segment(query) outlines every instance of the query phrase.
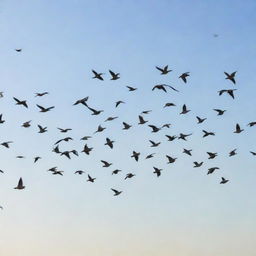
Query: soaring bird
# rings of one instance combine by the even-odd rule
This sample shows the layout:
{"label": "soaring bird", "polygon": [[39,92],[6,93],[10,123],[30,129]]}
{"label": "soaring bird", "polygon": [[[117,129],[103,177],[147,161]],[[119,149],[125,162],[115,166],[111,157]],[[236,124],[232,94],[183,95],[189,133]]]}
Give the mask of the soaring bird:
{"label": "soaring bird", "polygon": [[192,167],[196,168],[201,167],[203,164],[203,162],[195,162],[197,161],[193,162],[194,164],[194,166]]}
{"label": "soaring bird", "polygon": [[109,117],[103,122],[112,121],[118,118],[119,117],[115,116],[113,117]]}
{"label": "soaring bird", "polygon": [[20,100],[14,97],[12,98],[16,101],[16,105],[22,105],[27,108],[28,108],[28,106],[26,100]]}
{"label": "soaring bird", "polygon": [[66,156],[68,159],[71,159],[70,155],[70,151],[64,151],[60,153],[61,157],[62,155]]}
{"label": "soaring bird", "polygon": [[208,159],[214,159],[217,155],[217,153],[209,152],[207,152],[208,156],[209,156]]}
{"label": "soaring bird", "polygon": [[186,114],[191,111],[189,110],[188,110],[185,104],[184,104],[182,108],[182,112],[179,113],[182,114]]}
{"label": "soaring bird", "polygon": [[197,123],[199,124],[204,122],[207,118],[201,118],[197,116],[196,117],[198,121]]}
{"label": "soaring bird", "polygon": [[82,170],[78,170],[74,172],[76,173],[74,174],[78,174],[81,175],[85,172]]}
{"label": "soaring bird", "polygon": [[212,109],[218,113],[217,115],[219,116],[224,114],[226,111],[227,110],[216,109]]}
{"label": "soaring bird", "polygon": [[182,79],[184,83],[187,83],[187,77],[191,76],[190,75],[190,72],[186,72],[182,74],[178,77]]}
{"label": "soaring bird", "polygon": [[97,178],[92,178],[88,173],[88,177],[87,182],[92,182],[93,183],[96,179]]}
{"label": "soaring bird", "polygon": [[41,97],[45,95],[49,94],[49,92],[44,92],[42,93],[35,93],[35,97]]}
{"label": "soaring bird", "polygon": [[125,86],[130,90],[128,91],[134,91],[138,89],[130,86]]}
{"label": "soaring bird", "polygon": [[170,85],[164,84],[157,84],[159,85],[155,85],[152,89],[152,91],[156,89],[161,90],[162,90],[167,93],[166,87],[167,87],[177,92],[179,92],[177,89]]}
{"label": "soaring bird", "polygon": [[228,182],[230,180],[228,180],[223,177],[220,178],[222,179],[220,183],[220,184],[224,184]]}
{"label": "soaring bird", "polygon": [[147,125],[153,130],[150,132],[155,133],[161,130],[161,128],[159,128],[154,125]]}
{"label": "soaring bird", "polygon": [[47,127],[43,127],[40,125],[38,125],[39,130],[38,133],[43,133],[47,132]]}
{"label": "soaring bird", "polygon": [[93,148],[91,146],[91,148],[86,145],[88,144],[85,144],[83,150],[80,152],[83,152],[88,155],[89,155]]}
{"label": "soaring bird", "polygon": [[21,177],[18,182],[18,185],[13,189],[16,189],[21,190],[25,188],[24,184],[23,186],[23,181]]}
{"label": "soaring bird", "polygon": [[95,76],[91,78],[95,79],[95,78],[103,81],[104,80],[102,76],[104,74],[102,73],[98,73],[94,70],[92,70],[92,71],[94,75]]}
{"label": "soaring bird", "polygon": [[233,149],[233,150],[229,152],[229,157],[233,156],[237,154],[236,151],[238,149]]}
{"label": "soaring bird", "polygon": [[103,164],[102,168],[103,167],[109,167],[113,164],[106,161],[102,160],[101,161]]}
{"label": "soaring bird", "polygon": [[166,155],[166,156],[168,160],[167,164],[172,163],[174,163],[175,162],[177,158],[174,158],[168,155]]}
{"label": "soaring bird", "polygon": [[35,163],[40,159],[42,158],[38,156],[36,157],[34,157],[34,163]]}
{"label": "soaring bird", "polygon": [[231,81],[235,84],[236,84],[235,77],[237,71],[234,72],[230,74],[229,74],[226,72],[223,73],[227,76],[226,77],[225,79],[227,79]]}
{"label": "soaring bird", "polygon": [[172,141],[176,139],[178,137],[176,136],[165,135],[168,139],[168,141]]}
{"label": "soaring bird", "polygon": [[203,138],[211,135],[211,136],[215,136],[215,133],[213,132],[209,132],[205,130],[202,130],[204,134],[203,137]]}
{"label": "soaring bird", "polygon": [[147,155],[145,159],[149,159],[154,157],[155,153],[150,153],[152,154]]}
{"label": "soaring bird", "polygon": [[130,156],[133,158],[137,161],[139,160],[139,157],[140,153],[135,151],[132,152],[134,153]]}
{"label": "soaring bird", "polygon": [[113,174],[117,174],[122,171],[118,169],[116,169],[112,172],[112,176]]}
{"label": "soaring bird", "polygon": [[230,95],[233,99],[235,98],[234,95],[234,91],[238,89],[224,89],[219,91],[218,92],[220,97],[223,93],[226,93]]}
{"label": "soaring bird", "polygon": [[158,177],[161,175],[161,171],[163,170],[155,167],[153,167],[154,169],[154,170],[153,174],[154,172],[157,176]]}
{"label": "soaring bird", "polygon": [[61,131],[59,132],[65,133],[72,130],[71,128],[64,128],[66,129],[60,128],[56,128],[59,130]]}
{"label": "soaring bird", "polygon": [[0,144],[1,145],[7,148],[9,148],[9,144],[14,142],[10,141],[6,141],[8,142],[4,142]]}
{"label": "soaring bird", "polygon": [[54,108],[56,107],[52,106],[47,108],[41,106],[37,104],[36,106],[41,110],[39,111],[44,113],[49,111]]}
{"label": "soaring bird", "polygon": [[148,122],[149,121],[144,120],[144,119],[140,114],[139,117],[139,123],[138,124],[142,125]]}
{"label": "soaring bird", "polygon": [[94,133],[95,134],[96,133],[103,132],[106,128],[107,127],[102,127],[100,124],[97,129]]}
{"label": "soaring bird", "polygon": [[123,122],[123,127],[124,125],[123,130],[127,130],[131,128],[133,126],[128,124],[129,123]]}
{"label": "soaring bird", "polygon": [[153,111],[151,110],[144,110],[146,111],[142,111],[141,114],[148,114]]}
{"label": "soaring bird", "polygon": [[18,48],[14,50],[17,52],[22,52],[22,48]]}
{"label": "soaring bird", "polygon": [[57,153],[58,154],[62,152],[59,150],[59,145],[57,145],[57,146],[53,148],[52,152]]}
{"label": "soaring bird", "polygon": [[121,104],[122,104],[126,103],[120,100],[118,102],[117,100],[115,107],[117,107]]}
{"label": "soaring bird", "polygon": [[84,106],[88,106],[86,102],[87,102],[89,98],[87,95],[87,97],[77,100],[73,105],[83,104]]}
{"label": "soaring bird", "polygon": [[55,145],[61,142],[62,141],[68,142],[69,141],[74,139],[70,137],[66,137],[66,138],[61,139],[57,141],[54,145]]}
{"label": "soaring bird", "polygon": [[127,178],[131,178],[135,176],[136,175],[132,173],[128,173],[125,178],[126,181]]}
{"label": "soaring bird", "polygon": [[120,73],[114,73],[113,71],[109,70],[109,72],[112,78],[110,79],[112,80],[116,80],[120,78],[119,74],[120,76]]}
{"label": "soaring bird", "polygon": [[213,168],[209,168],[207,174],[207,175],[211,174],[216,170],[221,169],[218,167],[211,167]]}
{"label": "soaring bird", "polygon": [[186,141],[187,139],[186,138],[192,135],[192,133],[188,134],[186,134],[180,133],[178,139],[181,139]]}
{"label": "soaring bird", "polygon": [[236,124],[236,128],[234,132],[235,133],[240,133],[245,130],[243,129],[241,129],[239,124]]}
{"label": "soaring bird", "polygon": [[157,142],[157,143],[151,140],[148,141],[151,143],[151,147],[156,147],[160,145],[161,143],[162,142]]}
{"label": "soaring bird", "polygon": [[177,106],[173,103],[166,103],[164,106],[164,108],[173,106]]}
{"label": "soaring bird", "polygon": [[252,127],[256,125],[256,122],[251,122],[246,126],[248,126]]}
{"label": "soaring bird", "polygon": [[161,75],[165,75],[172,71],[173,70],[168,70],[168,65],[164,66],[163,68],[161,68],[157,66],[156,65],[156,69],[160,71],[161,73]]}
{"label": "soaring bird", "polygon": [[122,192],[123,191],[119,191],[115,189],[111,188],[111,190],[114,192],[114,196],[117,196],[121,194]]}
{"label": "soaring bird", "polygon": [[90,115],[98,115],[103,112],[105,111],[103,110],[97,110],[92,108],[87,105],[86,106],[91,112],[92,110],[92,114]]}
{"label": "soaring bird", "polygon": [[85,136],[80,139],[81,140],[87,140],[91,138],[91,136]]}
{"label": "soaring bird", "polygon": [[27,121],[22,124],[22,127],[27,128],[31,126],[31,124],[30,124],[32,120],[28,121]]}
{"label": "soaring bird", "polygon": [[192,153],[192,149],[189,150],[184,148],[183,151],[183,153],[188,154],[186,155],[192,156],[191,151]]}

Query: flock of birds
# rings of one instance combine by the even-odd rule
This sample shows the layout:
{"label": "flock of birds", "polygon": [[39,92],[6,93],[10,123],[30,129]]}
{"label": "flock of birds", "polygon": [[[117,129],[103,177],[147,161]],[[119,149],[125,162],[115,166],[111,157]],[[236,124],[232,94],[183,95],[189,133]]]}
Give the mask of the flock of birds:
{"label": "flock of birds", "polygon": [[[59,155],[64,156],[71,160],[71,155],[79,156],[78,150],[61,151],[59,147],[60,143],[72,141],[73,137],[66,137],[56,141],[53,147],[53,152]],[[138,116],[138,125],[146,125],[150,128],[152,133],[156,133],[165,128],[170,128],[170,124],[165,124],[160,127],[148,123],[145,116],[153,110],[144,110]],[[82,105],[88,109],[91,113],[91,115],[99,115],[105,110],[98,110],[91,107],[88,103],[89,97],[87,96],[74,102],[73,105]],[[166,93],[169,90],[180,92],[174,87],[167,84],[158,84],[152,87],[152,91],[157,90],[161,90]],[[188,137],[193,133],[187,134],[180,133],[179,135],[165,135],[168,141],[172,141],[178,139],[186,141]],[[218,91],[219,96],[226,94],[234,99],[236,89],[232,88],[233,89],[225,89]],[[224,72],[225,78],[231,82],[234,86],[236,83],[235,77],[236,75],[236,71],[231,73]],[[15,104],[28,109],[28,104],[26,100],[20,99],[13,97]],[[161,67],[155,66],[161,75],[166,75],[172,71],[169,69],[168,65]],[[104,81],[104,74],[96,71],[92,69],[93,77],[91,78]],[[55,106],[46,107],[37,104],[38,110],[43,113],[49,112],[55,108]],[[178,77],[185,83],[187,83],[191,72],[185,72]],[[94,147],[89,147],[86,142],[83,148],[82,153],[90,155]],[[109,70],[110,80],[116,80],[120,79],[120,74]],[[138,162],[141,157],[141,152],[132,151],[131,158]],[[57,167],[51,167],[48,171],[55,175],[63,175],[63,171],[59,171]],[[26,189],[21,176],[15,189],[20,190]],[[110,149],[113,149],[115,141],[107,137],[105,143]],[[178,159],[166,154],[167,164],[172,164]],[[203,138],[210,136],[215,136],[215,132],[203,130]],[[190,111],[185,103],[181,110],[180,115],[185,115]],[[154,171],[153,172],[157,177],[161,176],[162,169],[153,166]],[[216,152],[207,152],[208,159],[213,159],[218,156]],[[103,168],[108,168],[113,164],[105,160],[101,160]],[[237,122],[234,132],[238,134],[244,131]],[[132,125],[122,121],[123,130],[129,130],[132,126]],[[115,188],[111,188],[115,197],[124,192]],[[34,97],[41,97],[46,96],[50,92],[37,92]],[[0,143],[0,145],[6,148],[9,148],[12,141],[7,141]],[[107,128],[99,125],[94,133],[94,134],[102,132]],[[60,128],[56,128],[62,133],[67,133],[73,129],[71,128]],[[46,133],[48,128],[38,125],[39,133]],[[157,147],[162,143],[150,140],[151,147],[153,148]],[[220,116],[224,114],[226,110],[220,109],[212,109]],[[199,124],[203,123],[207,118],[196,116],[197,122]],[[87,182],[95,182],[96,178],[91,176],[90,174],[87,174]],[[203,162],[194,161],[194,168],[200,168],[203,164]],[[110,122],[118,118],[117,116],[109,116],[104,122]],[[28,128],[31,126],[31,120],[23,123],[21,127]],[[210,167],[207,174],[211,174],[215,171],[219,169],[219,167]],[[173,107],[177,106],[173,102],[169,102],[164,105],[164,108],[169,107]],[[183,148],[183,153],[192,156],[192,150]],[[127,173],[124,179],[130,179],[134,177],[135,173]],[[221,176],[220,184],[226,184],[229,180]],[[94,135],[81,137],[81,141],[87,141]],[[129,92],[133,92],[138,89],[130,86],[126,86]],[[228,153],[230,157],[236,155],[236,149],[235,149]],[[120,101],[115,102],[115,108],[126,102]],[[122,170],[116,169],[112,171],[112,175],[118,174]],[[151,153],[144,158],[149,159],[154,157],[155,153]],[[80,175],[84,174],[84,170],[78,170],[74,173]],[[4,124],[3,113],[0,116],[0,124]],[[40,160],[41,156],[36,156],[34,159],[34,163]],[[251,127],[256,125],[256,120],[247,125]],[[18,53],[22,52],[22,49],[15,49]],[[256,156],[256,152],[250,151],[252,155]],[[0,97],[4,97],[3,92],[0,92]],[[17,156],[17,158],[24,158],[24,156]],[[4,173],[1,169],[0,173]]]}

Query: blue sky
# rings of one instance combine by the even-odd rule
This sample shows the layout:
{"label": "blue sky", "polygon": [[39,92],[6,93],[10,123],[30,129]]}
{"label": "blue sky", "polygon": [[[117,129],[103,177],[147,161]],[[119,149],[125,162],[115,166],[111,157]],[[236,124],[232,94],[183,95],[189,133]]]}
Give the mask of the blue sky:
{"label": "blue sky", "polygon": [[[182,1],[0,1],[0,22],[1,40],[0,49],[1,91],[4,91],[4,98],[0,99],[0,108],[6,123],[1,126],[0,142],[14,140],[10,149],[0,148],[2,158],[0,168],[6,172],[0,178],[0,204],[5,208],[0,213],[0,254],[6,256],[55,255],[72,256],[159,255],[194,256],[211,255],[255,255],[255,222],[256,204],[252,197],[255,193],[255,159],[248,151],[255,151],[255,129],[246,126],[250,121],[256,121],[254,108],[256,79],[253,75],[255,70],[255,1]],[[82,136],[92,134],[100,123],[107,128],[102,134],[96,134],[87,144],[95,148],[90,156],[82,155],[69,160],[51,153],[53,143],[66,136],[58,132],[57,127],[70,127],[74,129],[68,134],[75,140],[59,146],[64,150],[76,149],[80,152],[83,147]],[[172,127],[153,134],[147,126],[137,126],[139,112],[148,109],[154,110],[144,118],[153,124],[171,123]],[[104,113],[95,117],[83,106],[71,106],[75,101],[89,95],[89,105],[98,109],[104,109]],[[152,87],[160,82],[174,85],[181,93],[152,91]],[[181,132],[194,134],[186,142],[180,141],[166,142],[165,134],[175,135]],[[218,97],[217,90],[236,88],[235,101],[226,95]],[[63,177],[56,177],[45,171],[54,165],[65,172]],[[173,71],[166,76],[161,76],[154,66],[168,65]],[[225,79],[224,71],[229,72],[237,71],[236,86]],[[103,82],[92,79],[91,69],[105,73]],[[121,79],[114,81],[109,80],[108,68],[121,73]],[[29,108],[16,107],[13,98],[27,99]],[[55,109],[48,113],[39,113],[35,103],[46,107],[55,105]],[[103,145],[107,136],[116,141],[113,151]],[[19,177],[23,177],[26,189],[22,191],[14,190]],[[178,115],[184,102],[191,110],[185,117]],[[137,164],[130,156],[133,150],[141,152],[141,159]],[[177,164],[167,165],[166,154],[178,157]],[[202,129],[216,132],[216,136],[202,139]],[[103,169],[99,160],[113,161],[113,168]],[[179,78],[180,74],[187,71],[191,74],[186,85]],[[162,142],[160,147],[154,150],[150,148],[149,139]],[[213,160],[207,160],[206,151],[218,152],[219,156]],[[153,174],[153,165],[163,169],[162,176],[158,178]],[[200,126],[196,124],[196,115],[207,117],[207,121]],[[48,127],[48,133],[38,134],[37,123]],[[212,108],[227,109],[226,113],[218,118]],[[34,98],[34,92],[50,91],[49,95],[39,98]],[[112,197],[111,186],[124,192],[118,197]],[[233,133],[237,122],[246,130],[240,134]],[[122,121],[134,125],[129,131],[122,131]],[[204,161],[203,167],[194,170],[192,161]],[[137,174],[133,180],[123,180],[128,171]],[[94,184],[86,183],[87,173],[97,178]],[[207,176],[207,168],[219,166],[220,170]],[[178,107],[162,109],[165,102],[174,102]],[[193,149],[193,158],[182,153],[183,148]],[[32,119],[32,126],[28,129],[21,128],[22,123]],[[108,117],[116,115],[120,117],[111,123],[102,122]],[[239,154],[229,159],[228,152],[236,147]],[[111,172],[116,168],[124,170],[121,174],[112,177]],[[231,181],[223,186],[219,185],[222,175]],[[118,108],[113,107],[117,99],[127,102]],[[153,152],[157,153],[155,158],[145,161],[145,156]],[[73,173],[79,169],[86,170],[86,175],[78,176]],[[127,91],[126,85],[137,87],[137,91],[133,93]],[[37,164],[33,164],[33,157],[39,155],[43,158]],[[16,159],[16,155],[26,155],[25,159]],[[21,53],[14,52],[14,48],[23,48]]]}

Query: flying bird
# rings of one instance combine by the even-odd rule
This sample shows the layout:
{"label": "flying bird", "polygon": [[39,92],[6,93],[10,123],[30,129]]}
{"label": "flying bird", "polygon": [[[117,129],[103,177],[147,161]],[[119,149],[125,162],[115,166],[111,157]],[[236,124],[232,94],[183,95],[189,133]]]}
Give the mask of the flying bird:
{"label": "flying bird", "polygon": [[245,130],[243,129],[241,129],[239,124],[236,124],[236,127],[234,133],[238,133],[237,134],[242,132],[243,131]]}
{"label": "flying bird", "polygon": [[236,84],[235,77],[237,71],[234,72],[230,74],[229,74],[226,72],[223,73],[227,76],[226,77],[225,79],[227,79],[234,83],[235,84]]}
{"label": "flying bird", "polygon": [[228,180],[223,177],[221,177],[221,181],[220,184],[224,184],[228,182],[230,180]]}
{"label": "flying bird", "polygon": [[109,72],[112,78],[110,79],[112,80],[116,80],[120,78],[119,74],[120,75],[119,73],[114,73],[113,71],[109,70]]}
{"label": "flying bird", "polygon": [[160,71],[161,73],[161,75],[165,75],[172,71],[173,70],[168,70],[168,65],[164,66],[163,68],[161,68],[157,66],[156,65],[156,69]]}
{"label": "flying bird", "polygon": [[186,72],[182,74],[178,77],[182,79],[184,83],[187,83],[187,77],[191,76],[190,75],[190,72]]}
{"label": "flying bird", "polygon": [[49,92],[44,92],[42,93],[35,93],[35,97],[41,97],[45,95],[49,94]]}
{"label": "flying bird", "polygon": [[185,104],[184,104],[182,108],[182,112],[179,113],[182,114],[186,114],[191,111],[189,110],[188,110]]}
{"label": "flying bird", "polygon": [[28,108],[28,106],[26,100],[20,100],[14,97],[12,98],[16,101],[16,105],[21,105],[27,108]]}
{"label": "flying bird", "polygon": [[94,75],[95,76],[91,78],[95,79],[95,78],[103,81],[104,80],[102,76],[104,74],[102,73],[98,73],[94,70],[92,70],[92,71]]}
{"label": "flying bird", "polygon": [[23,186],[23,181],[21,177],[18,182],[18,185],[13,189],[16,189],[21,190],[25,188],[24,184]]}
{"label": "flying bird", "polygon": [[115,189],[111,188],[111,190],[114,192],[114,196],[117,196],[121,194],[122,192],[123,191],[119,191]]}
{"label": "flying bird", "polygon": [[47,108],[41,106],[37,104],[35,105],[41,110],[38,112],[43,112],[44,113],[49,111],[54,108],[56,107],[52,106]]}
{"label": "flying bird", "polygon": [[128,91],[134,91],[138,89],[130,86],[125,86],[130,90]]}
{"label": "flying bird", "polygon": [[138,162],[140,153],[135,151],[132,152],[134,153],[130,156],[133,158]]}

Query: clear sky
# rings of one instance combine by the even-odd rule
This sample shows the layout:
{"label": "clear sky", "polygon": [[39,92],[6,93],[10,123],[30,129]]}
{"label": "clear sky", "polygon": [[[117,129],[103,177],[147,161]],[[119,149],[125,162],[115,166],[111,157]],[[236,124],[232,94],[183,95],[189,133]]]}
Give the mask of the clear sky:
{"label": "clear sky", "polygon": [[[0,175],[0,204],[4,208],[0,213],[0,255],[9,256],[102,256],[149,256],[153,255],[168,256],[254,256],[256,251],[256,202],[254,198],[256,191],[256,159],[248,151],[256,151],[255,138],[256,128],[245,126],[252,121],[256,121],[255,102],[256,37],[255,33],[256,15],[256,2],[252,0],[216,1],[209,0],[159,1],[143,0],[139,1],[25,0],[1,0],[0,5],[0,91],[4,91],[4,98],[0,98],[0,110],[6,122],[0,126],[0,141],[14,141],[10,149],[0,148],[1,156],[0,167],[5,173]],[[173,124],[170,129],[165,128],[155,134],[146,126],[137,126],[140,111],[149,109],[154,110],[144,118],[157,126],[167,123]],[[72,160],[51,152],[53,144],[67,135],[75,140],[60,143],[61,150],[79,150],[80,157],[72,156]],[[95,135],[87,144],[94,148],[89,157],[80,152],[85,144],[79,138],[93,134],[99,124],[107,128],[103,133]],[[72,106],[75,100],[89,96],[88,105],[105,111],[98,116],[91,116],[90,111],[83,106]],[[180,92],[151,91],[152,87],[160,82],[174,85]],[[193,133],[187,142],[179,140],[168,142],[165,135],[176,135],[180,133]],[[235,88],[235,100],[225,94],[219,97],[217,90]],[[225,79],[224,71],[229,72],[237,71],[236,85]],[[168,65],[173,71],[163,77],[154,67]],[[106,74],[103,82],[92,78],[91,68]],[[53,176],[47,170],[54,165],[65,172],[63,176]],[[29,109],[16,105],[12,97],[28,100]],[[55,109],[47,113],[39,113],[36,103],[47,107],[54,105]],[[110,82],[109,69],[121,73],[121,79]],[[130,156],[133,150],[141,152],[141,158],[137,164]],[[25,190],[13,190],[21,176],[24,180]],[[116,141],[112,150],[104,145],[106,136]],[[186,116],[178,115],[184,102],[191,111]],[[202,129],[215,132],[216,136],[202,139]],[[166,154],[177,157],[177,162],[171,166],[167,164]],[[191,72],[186,85],[178,77],[184,72]],[[207,159],[207,151],[218,152],[218,158],[211,160]],[[246,130],[240,134],[233,133],[237,122]],[[122,121],[134,125],[129,131],[122,131]],[[120,196],[114,198],[110,187],[124,191]],[[148,139],[162,142],[158,148],[151,148]],[[213,108],[227,109],[223,116],[216,116]],[[48,127],[48,133],[39,134],[37,124]],[[153,172],[153,166],[164,169],[158,179]],[[73,128],[68,134],[61,134],[56,127]],[[110,168],[102,168],[101,159],[114,163]],[[208,118],[202,125],[196,123],[196,115]],[[207,168],[217,166],[221,169],[207,176]],[[97,178],[94,184],[86,182],[88,173]],[[133,179],[123,180],[128,171],[137,174]],[[30,129],[21,128],[22,122],[32,120]],[[193,161],[204,161],[202,168],[193,168]],[[119,116],[114,122],[104,123],[107,116]],[[183,148],[192,149],[192,158],[182,153]],[[162,108],[166,102],[173,102],[178,106],[171,108]],[[51,94],[38,98],[33,93],[45,91]],[[228,153],[236,147],[238,155],[228,158]],[[221,176],[231,180],[225,185],[219,184]],[[86,171],[84,175],[73,175],[78,168]],[[137,87],[137,91],[128,93],[127,85]],[[145,160],[145,155],[156,152],[155,158]],[[43,157],[35,165],[32,159],[37,155]],[[116,100],[127,102],[115,109]],[[111,175],[112,170],[123,169],[118,175]],[[16,155],[24,155],[26,159],[16,159]],[[23,48],[21,53],[16,53],[15,48]]]}

